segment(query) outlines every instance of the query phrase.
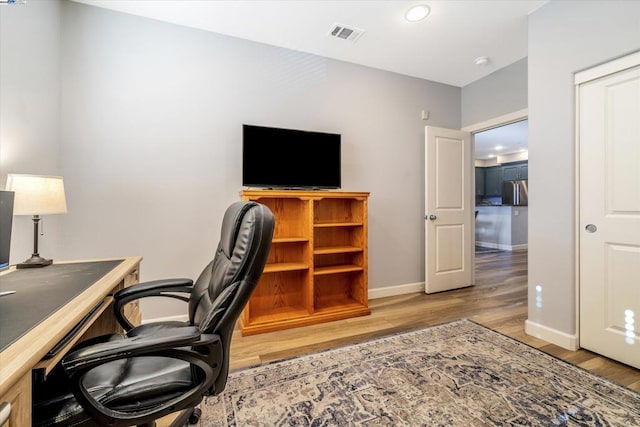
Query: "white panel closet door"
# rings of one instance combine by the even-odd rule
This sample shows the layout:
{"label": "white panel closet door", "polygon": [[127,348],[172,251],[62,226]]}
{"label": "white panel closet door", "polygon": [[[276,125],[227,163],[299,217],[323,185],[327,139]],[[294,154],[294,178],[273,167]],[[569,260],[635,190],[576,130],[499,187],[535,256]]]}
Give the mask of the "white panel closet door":
{"label": "white panel closet door", "polygon": [[640,55],[636,55],[634,62],[622,61],[623,70],[617,72],[608,65],[601,71],[606,75],[600,76],[592,71],[585,71],[589,80],[580,82],[577,74],[579,163],[579,295],[580,346],[640,369]]}

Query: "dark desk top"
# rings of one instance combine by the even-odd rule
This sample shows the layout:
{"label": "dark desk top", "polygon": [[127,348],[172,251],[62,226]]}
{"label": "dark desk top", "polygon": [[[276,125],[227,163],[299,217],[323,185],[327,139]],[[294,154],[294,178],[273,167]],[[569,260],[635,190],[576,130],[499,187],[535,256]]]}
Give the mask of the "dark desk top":
{"label": "dark desk top", "polygon": [[58,310],[97,281],[124,260],[109,260],[63,264],[54,264],[43,268],[23,269],[15,270],[0,276],[0,291],[16,291],[16,293],[0,297],[0,352]]}

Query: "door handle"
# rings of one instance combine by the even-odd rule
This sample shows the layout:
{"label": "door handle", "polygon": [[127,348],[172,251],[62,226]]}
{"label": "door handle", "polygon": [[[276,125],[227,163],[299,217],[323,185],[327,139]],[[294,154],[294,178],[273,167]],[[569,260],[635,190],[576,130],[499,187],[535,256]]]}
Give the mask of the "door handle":
{"label": "door handle", "polygon": [[597,231],[597,229],[596,225],[592,224],[588,224],[587,226],[586,224],[585,230],[590,233],[593,233]]}
{"label": "door handle", "polygon": [[437,219],[437,216],[432,214],[433,215],[429,215],[429,220],[433,220],[432,221]]}

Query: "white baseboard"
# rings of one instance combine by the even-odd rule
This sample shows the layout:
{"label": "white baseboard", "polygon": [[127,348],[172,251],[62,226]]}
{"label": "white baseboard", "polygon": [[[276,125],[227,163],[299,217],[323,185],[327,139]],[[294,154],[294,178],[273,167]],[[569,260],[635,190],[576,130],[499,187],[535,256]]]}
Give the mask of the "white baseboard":
{"label": "white baseboard", "polygon": [[476,241],[475,243],[477,246],[494,249],[498,249],[508,251],[512,251],[516,250],[527,249],[528,248],[528,244],[513,245],[507,245],[488,242],[486,242]]}
{"label": "white baseboard", "polygon": [[[525,332],[530,335],[569,350],[574,351],[579,349],[577,336],[565,333],[531,321],[527,319],[525,322]],[[368,294],[368,299],[373,299],[419,292],[424,292],[425,282],[417,282],[408,284],[369,289]],[[163,321],[188,321],[187,315],[179,315],[150,319],[143,319],[141,324]]]}
{"label": "white baseboard", "polygon": [[525,322],[525,331],[527,334],[559,346],[568,350],[575,351],[579,349],[577,336],[565,333],[531,321],[527,319]]}
{"label": "white baseboard", "polygon": [[369,289],[368,292],[368,300],[386,297],[406,294],[410,293],[423,292],[425,291],[425,282],[419,282],[417,283],[412,283],[408,284]]}

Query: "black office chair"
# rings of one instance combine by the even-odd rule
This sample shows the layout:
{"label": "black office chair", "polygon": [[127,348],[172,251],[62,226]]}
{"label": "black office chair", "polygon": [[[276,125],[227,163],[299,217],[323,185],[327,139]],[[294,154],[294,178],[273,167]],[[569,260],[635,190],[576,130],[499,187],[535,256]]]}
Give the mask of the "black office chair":
{"label": "black office chair", "polygon": [[[154,426],[156,420],[169,414],[181,411],[174,424],[196,423],[200,415],[196,407],[205,395],[219,394],[225,388],[229,366],[229,348],[234,325],[260,278],[270,249],[274,226],[274,216],[266,206],[253,202],[235,202],[227,209],[223,220],[220,241],[214,258],[204,270],[194,284],[190,279],[161,280],[137,284],[116,293],[116,315],[126,332],[88,340],[76,346],[42,384],[34,384],[33,426]],[[123,315],[123,308],[129,301],[152,296],[176,298],[188,302],[188,321],[151,323],[135,327]]]}

